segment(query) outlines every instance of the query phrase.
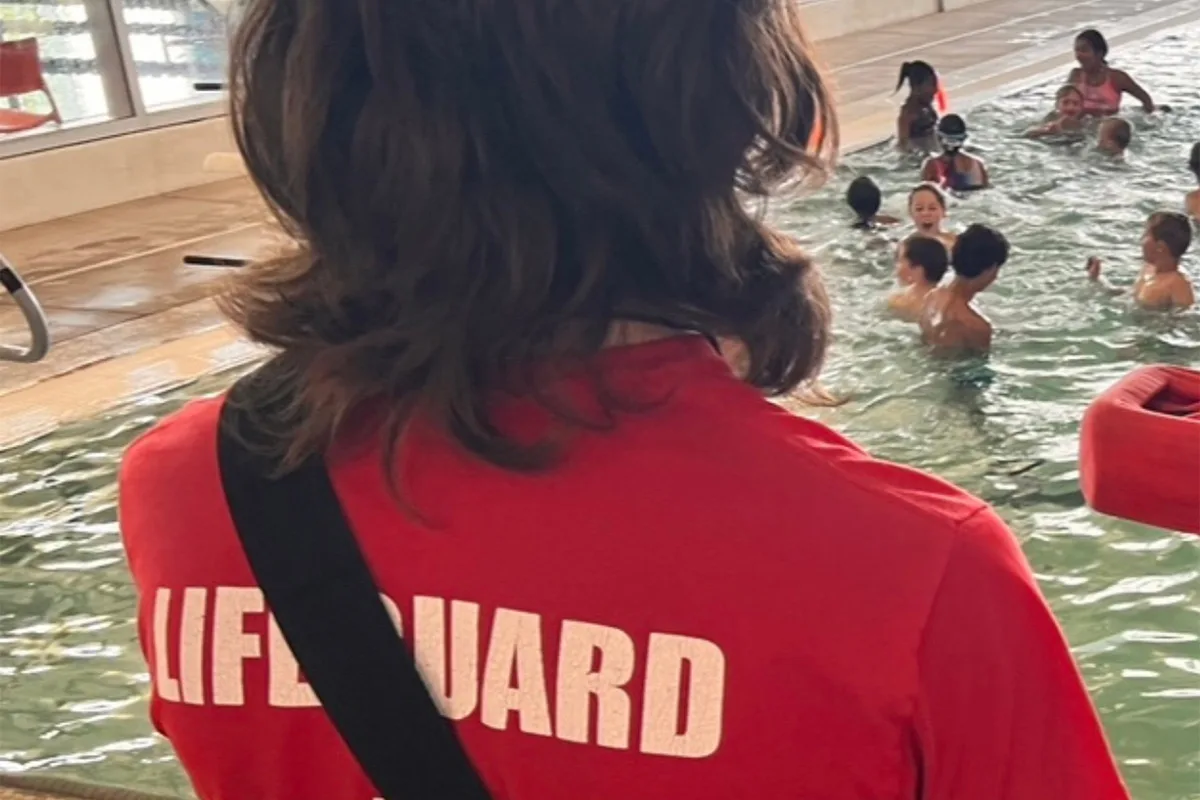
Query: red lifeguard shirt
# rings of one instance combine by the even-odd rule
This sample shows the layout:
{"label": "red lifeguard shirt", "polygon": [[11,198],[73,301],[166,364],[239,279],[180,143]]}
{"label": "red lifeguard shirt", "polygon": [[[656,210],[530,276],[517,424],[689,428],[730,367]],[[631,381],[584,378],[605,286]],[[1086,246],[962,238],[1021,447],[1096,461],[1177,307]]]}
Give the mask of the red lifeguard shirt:
{"label": "red lifeguard shirt", "polygon": [[[513,474],[479,462],[428,430],[414,433],[406,449],[407,495],[433,527],[418,527],[390,496],[376,447],[333,461],[333,482],[381,589],[391,602],[435,697],[496,797],[502,800],[860,798],[953,798],[957,800],[1104,800],[1127,797],[1076,666],[1013,536],[985,504],[937,478],[873,459],[825,426],[787,413],[738,381],[702,338],[682,337],[604,352],[601,363],[613,382],[657,391],[662,403],[621,417],[613,430],[577,433],[557,466],[542,475]],[[193,403],[137,441],[126,456],[120,484],[120,521],[140,598],[139,627],[153,679],[152,720],[172,742],[203,800],[370,800],[376,795],[306,686],[255,585],[223,499],[216,450],[220,398]],[[543,412],[520,403],[504,411],[508,424],[536,426]]]}

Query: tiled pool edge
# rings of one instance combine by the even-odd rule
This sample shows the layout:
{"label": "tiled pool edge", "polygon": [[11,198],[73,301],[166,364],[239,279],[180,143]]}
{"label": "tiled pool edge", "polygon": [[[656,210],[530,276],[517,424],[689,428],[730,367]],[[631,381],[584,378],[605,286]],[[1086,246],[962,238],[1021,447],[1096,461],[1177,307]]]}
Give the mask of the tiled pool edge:
{"label": "tiled pool edge", "polygon": [[[102,361],[0,395],[0,414],[9,423],[0,430],[0,450],[17,447],[72,422],[99,415],[147,393],[187,383],[212,373],[263,357],[265,351],[249,343],[228,324],[210,331],[183,337],[128,354]],[[958,88],[955,101],[964,109],[1045,81],[1073,61],[1069,38],[1056,40],[947,73],[947,80]],[[887,93],[843,105],[843,156],[886,141],[894,124],[897,99]],[[1200,21],[1200,0],[1182,0],[1172,5],[1124,19],[1109,39],[1114,47]]]}

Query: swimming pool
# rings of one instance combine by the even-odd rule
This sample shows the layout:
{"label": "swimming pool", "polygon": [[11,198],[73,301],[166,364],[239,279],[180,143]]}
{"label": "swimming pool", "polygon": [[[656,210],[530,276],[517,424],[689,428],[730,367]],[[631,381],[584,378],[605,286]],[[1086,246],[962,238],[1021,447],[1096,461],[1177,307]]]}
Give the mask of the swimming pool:
{"label": "swimming pool", "polygon": [[[1132,280],[1141,226],[1150,210],[1179,204],[1187,182],[1185,147],[1200,130],[1200,100],[1194,87],[1194,65],[1200,62],[1200,28],[1139,43],[1133,71],[1163,102],[1174,102],[1178,113],[1146,121],[1132,114],[1138,133],[1126,166],[1012,137],[1048,108],[1056,83],[982,107],[970,115],[976,145],[990,162],[997,190],[953,203],[952,222],[987,221],[1006,231],[1015,254],[982,304],[997,326],[996,348],[989,362],[936,363],[921,353],[911,327],[887,319],[879,310],[891,283],[891,251],[848,229],[839,197],[850,174],[872,173],[894,198],[890,210],[899,215],[916,169],[884,147],[852,156],[830,186],[814,195],[782,204],[776,213],[819,253],[837,306],[837,341],[825,381],[851,401],[828,418],[876,454],[934,470],[990,500],[1017,531],[1066,629],[1136,798],[1175,800],[1194,797],[1200,727],[1199,549],[1182,536],[1099,517],[1083,507],[1075,470],[1077,420],[1090,398],[1137,363],[1200,363],[1200,312],[1171,317],[1139,317],[1123,302],[1094,293],[1083,278],[1084,257],[1095,251],[1110,256],[1109,277]],[[188,398],[224,389],[233,377],[228,372],[139,402],[0,457],[0,770],[53,770],[97,780],[185,794],[189,789],[167,745],[150,734],[143,699],[149,685],[135,641],[133,595],[123,565],[115,517],[115,474],[120,452],[133,437]],[[1115,64],[1125,64],[1128,50],[1117,50]]]}

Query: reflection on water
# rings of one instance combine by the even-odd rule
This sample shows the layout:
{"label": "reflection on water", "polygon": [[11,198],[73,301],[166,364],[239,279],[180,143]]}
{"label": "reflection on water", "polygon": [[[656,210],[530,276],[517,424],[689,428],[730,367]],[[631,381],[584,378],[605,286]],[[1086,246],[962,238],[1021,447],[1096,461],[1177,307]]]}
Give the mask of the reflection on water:
{"label": "reflection on water", "polygon": [[[1150,317],[1133,313],[1127,302],[1095,293],[1082,277],[1085,256],[1095,251],[1110,256],[1113,280],[1132,282],[1141,227],[1150,210],[1178,205],[1187,181],[1185,148],[1200,127],[1193,66],[1200,61],[1200,29],[1152,41],[1135,71],[1159,95],[1179,103],[1179,113],[1153,120],[1133,116],[1138,135],[1127,165],[1113,165],[1076,149],[1056,150],[1013,137],[1050,105],[1054,85],[980,109],[970,119],[1000,189],[954,203],[954,221],[988,220],[1010,235],[1015,254],[982,304],[998,328],[991,358],[962,362],[932,362],[918,347],[913,329],[879,313],[891,280],[891,251],[850,230],[840,211],[840,189],[852,172],[872,173],[898,198],[914,170],[896,173],[899,157],[884,149],[853,157],[830,189],[785,205],[780,216],[795,233],[819,246],[837,308],[837,342],[826,381],[852,402],[827,414],[831,422],[879,455],[935,471],[989,500],[1015,529],[1071,641],[1135,796],[1143,800],[1194,799],[1200,759],[1199,551],[1195,539],[1097,516],[1083,506],[1075,461],[1079,418],[1090,399],[1138,363],[1200,363],[1200,312]],[[151,736],[143,700],[148,685],[131,621],[135,604],[121,560],[115,518],[113,481],[120,450],[141,430],[189,397],[228,385],[229,376],[219,376],[164,397],[151,396],[134,406],[0,457],[0,676],[4,682],[0,769],[58,769],[104,780],[183,792],[186,785],[166,745]]]}

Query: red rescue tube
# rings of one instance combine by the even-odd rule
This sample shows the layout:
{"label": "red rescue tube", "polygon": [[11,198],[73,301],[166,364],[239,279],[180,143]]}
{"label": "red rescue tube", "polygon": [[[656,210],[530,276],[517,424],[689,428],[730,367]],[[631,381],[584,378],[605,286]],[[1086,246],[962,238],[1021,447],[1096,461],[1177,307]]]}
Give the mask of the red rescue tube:
{"label": "red rescue tube", "polygon": [[1085,414],[1081,432],[1080,469],[1082,490],[1089,505],[1100,513],[1159,527],[1200,535],[1200,372],[1172,366],[1151,366],[1135,370],[1095,400]]}

